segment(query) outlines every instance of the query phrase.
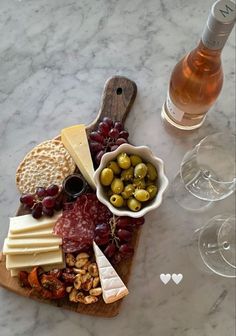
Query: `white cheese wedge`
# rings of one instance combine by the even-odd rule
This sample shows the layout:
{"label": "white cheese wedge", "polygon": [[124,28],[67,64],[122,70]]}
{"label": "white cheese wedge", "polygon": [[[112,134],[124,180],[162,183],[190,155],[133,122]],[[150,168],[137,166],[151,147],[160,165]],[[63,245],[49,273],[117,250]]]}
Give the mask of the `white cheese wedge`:
{"label": "white cheese wedge", "polygon": [[94,241],[93,243],[93,247],[95,255],[96,262],[98,266],[100,280],[103,293],[103,298],[106,304],[107,303],[111,303],[116,301],[122,298],[127,295],[128,295],[129,292],[127,288],[111,264],[100,249]]}
{"label": "white cheese wedge", "polygon": [[8,247],[16,248],[16,247],[20,248],[21,247],[25,248],[28,247],[38,247],[53,246],[57,246],[62,244],[62,239],[58,237],[52,237],[48,238],[34,238],[18,239],[6,238],[5,241]]}
{"label": "white cheese wedge", "polygon": [[55,235],[53,235],[53,231],[52,228],[45,228],[47,229],[43,229],[30,232],[20,233],[15,234],[10,232],[10,229],[8,233],[8,238],[14,239],[25,238],[46,238],[55,237]]}
{"label": "white cheese wedge", "polygon": [[59,250],[59,245],[52,246],[38,247],[19,247],[13,248],[8,246],[7,243],[6,239],[5,238],[3,249],[3,254],[6,255],[12,255],[31,254],[35,254],[47,252],[51,251],[55,251]]}
{"label": "white cheese wedge", "polygon": [[57,220],[61,215],[60,211],[59,213],[50,218],[48,217],[44,217],[40,219],[34,219],[31,214],[27,215],[19,216],[10,218],[10,223],[9,230],[11,234],[15,234],[19,233],[30,232],[37,230],[48,228],[52,228]]}
{"label": "white cheese wedge", "polygon": [[7,255],[6,258],[6,267],[8,270],[18,268],[31,267],[35,266],[48,265],[60,263],[64,262],[63,261],[63,255],[61,247],[58,251],[54,251],[42,253],[39,253],[35,255],[34,254],[18,255]]}
{"label": "white cheese wedge", "polygon": [[93,176],[94,175],[94,171],[92,159],[89,146],[86,132],[85,125],[76,125],[71,127],[66,128],[61,131],[61,139],[65,147],[68,151],[72,157],[79,169],[82,174],[92,188],[96,190],[96,187]]}

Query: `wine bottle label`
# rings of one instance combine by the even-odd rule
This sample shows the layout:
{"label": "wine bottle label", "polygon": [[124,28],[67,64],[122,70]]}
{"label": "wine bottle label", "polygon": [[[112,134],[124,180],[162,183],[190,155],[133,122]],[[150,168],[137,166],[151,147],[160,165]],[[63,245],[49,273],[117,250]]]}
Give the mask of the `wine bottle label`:
{"label": "wine bottle label", "polygon": [[181,122],[183,118],[184,114],[184,111],[183,111],[176,106],[172,101],[169,94],[169,90],[167,94],[166,105],[167,109],[171,116],[177,121]]}

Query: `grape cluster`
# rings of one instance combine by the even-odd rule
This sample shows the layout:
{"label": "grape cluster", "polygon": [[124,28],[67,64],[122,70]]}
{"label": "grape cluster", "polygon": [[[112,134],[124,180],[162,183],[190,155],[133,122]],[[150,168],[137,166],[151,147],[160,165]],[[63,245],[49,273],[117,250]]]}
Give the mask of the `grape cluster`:
{"label": "grape cluster", "polygon": [[133,255],[134,249],[130,243],[135,229],[137,227],[144,224],[144,217],[138,218],[133,218],[125,216],[119,217],[113,216],[108,223],[101,223],[96,225],[95,232],[95,236],[94,241],[102,248],[104,253],[111,262],[115,264],[119,263],[123,259],[125,259]]}
{"label": "grape cluster", "polygon": [[102,121],[99,124],[97,130],[90,133],[89,138],[89,142],[90,148],[95,164],[99,165],[100,162],[103,155],[107,152],[113,151],[117,149],[121,144],[128,142],[129,133],[123,128],[123,124],[119,121],[114,122],[108,117],[104,117]]}
{"label": "grape cluster", "polygon": [[44,215],[49,217],[53,216],[55,211],[58,211],[62,209],[63,205],[63,200],[62,195],[59,191],[59,187],[57,185],[53,184],[48,187],[49,188],[38,187],[36,190],[35,194],[23,194],[20,198],[20,202],[24,205],[26,209],[31,211],[31,213],[34,218],[38,219]]}

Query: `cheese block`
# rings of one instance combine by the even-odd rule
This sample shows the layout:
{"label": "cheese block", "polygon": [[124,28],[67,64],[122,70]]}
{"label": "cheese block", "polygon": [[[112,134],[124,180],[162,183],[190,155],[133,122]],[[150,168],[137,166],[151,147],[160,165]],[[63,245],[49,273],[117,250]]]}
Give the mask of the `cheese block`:
{"label": "cheese block", "polygon": [[111,264],[100,249],[96,244],[97,243],[93,242],[93,247],[95,255],[96,262],[98,266],[100,280],[103,294],[103,298],[106,304],[111,303],[116,301],[122,298],[127,295],[128,295],[129,292],[127,288]]}
{"label": "cheese block", "polygon": [[34,254],[18,255],[6,255],[6,267],[9,271],[11,269],[38,266],[45,265],[49,265],[63,262],[63,255],[61,247],[58,251],[53,251],[49,252],[39,253],[35,255]]}
{"label": "cheese block", "polygon": [[36,254],[46,252],[59,250],[59,245],[52,246],[36,247],[17,247],[13,248],[8,246],[7,244],[7,240],[5,238],[3,249],[3,254],[6,255],[10,255],[29,254]]}
{"label": "cheese block", "polygon": [[8,238],[14,239],[25,238],[46,238],[55,237],[55,235],[53,235],[52,228],[44,228],[46,229],[36,230],[31,232],[17,233],[15,234],[10,232],[10,229],[8,233]]}
{"label": "cheese block", "polygon": [[57,213],[57,214],[50,218],[51,217],[43,217],[40,219],[34,219],[31,214],[27,215],[19,216],[10,218],[10,223],[9,230],[11,234],[15,234],[20,233],[29,232],[42,229],[48,228],[52,228],[57,220],[61,215],[60,211],[59,213]]}
{"label": "cheese block", "polygon": [[23,248],[30,247],[38,247],[53,246],[57,246],[62,244],[62,239],[58,237],[52,237],[48,238],[34,238],[18,239],[6,238],[5,241],[8,247],[18,248],[23,247]]}
{"label": "cheese block", "polygon": [[86,132],[85,125],[76,125],[71,127],[66,128],[61,131],[61,139],[65,147],[68,151],[72,157],[79,169],[82,174],[92,188],[96,190],[96,187],[93,176],[94,174],[94,169],[91,155],[89,146]]}
{"label": "cheese block", "polygon": [[[65,262],[63,262],[61,263],[54,264],[48,265],[41,265],[41,266],[45,272],[47,272],[53,269],[62,269],[66,268]],[[18,276],[19,271],[25,271],[29,272],[34,268],[32,267],[21,267],[19,268],[15,268],[10,270],[11,276],[14,277]]]}

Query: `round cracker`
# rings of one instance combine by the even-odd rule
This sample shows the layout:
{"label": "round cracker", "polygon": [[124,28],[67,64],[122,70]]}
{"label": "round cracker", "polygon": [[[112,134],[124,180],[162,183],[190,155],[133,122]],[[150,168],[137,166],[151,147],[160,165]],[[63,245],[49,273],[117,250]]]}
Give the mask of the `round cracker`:
{"label": "round cracker", "polygon": [[16,184],[18,188],[21,193],[35,193],[37,187],[47,187],[52,184],[55,184],[61,187],[64,179],[75,171],[76,166],[72,158],[60,140],[47,140],[33,148],[25,157],[17,169],[16,174]]}

